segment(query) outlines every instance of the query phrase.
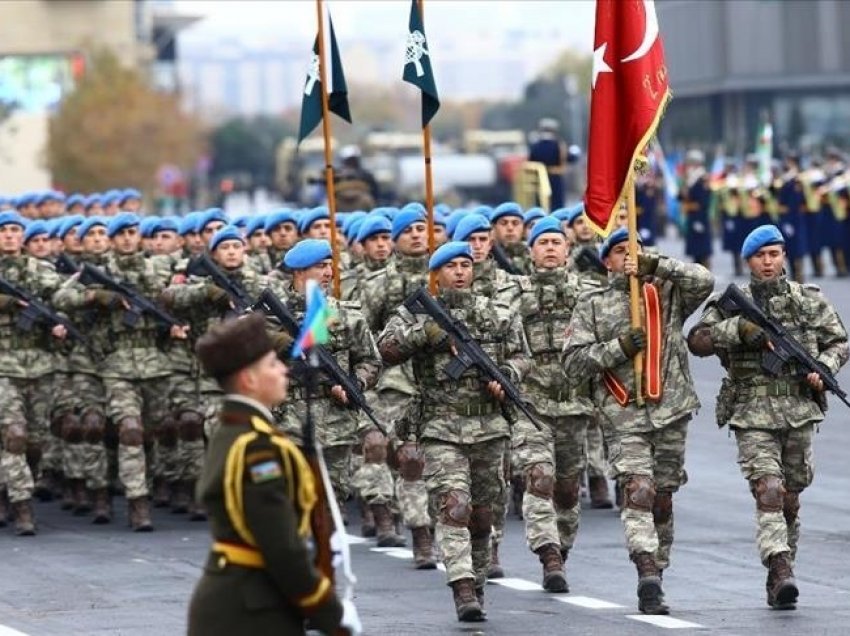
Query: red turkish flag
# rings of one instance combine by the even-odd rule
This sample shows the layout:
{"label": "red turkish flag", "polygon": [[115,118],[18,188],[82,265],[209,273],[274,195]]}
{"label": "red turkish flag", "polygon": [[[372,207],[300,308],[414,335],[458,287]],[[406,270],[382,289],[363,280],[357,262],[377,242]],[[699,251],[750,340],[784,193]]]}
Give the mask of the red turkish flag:
{"label": "red turkish flag", "polygon": [[655,132],[670,96],[663,46],[653,0],[597,0],[592,79],[587,189],[585,195],[585,213],[591,224],[606,236],[610,231],[618,209],[628,191],[629,177],[638,158]]}

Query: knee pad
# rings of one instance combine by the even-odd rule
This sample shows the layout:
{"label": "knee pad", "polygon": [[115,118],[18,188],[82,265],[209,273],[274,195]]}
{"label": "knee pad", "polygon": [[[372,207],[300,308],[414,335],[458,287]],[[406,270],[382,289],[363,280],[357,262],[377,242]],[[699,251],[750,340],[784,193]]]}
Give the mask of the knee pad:
{"label": "knee pad", "polygon": [[554,482],[553,497],[554,503],[558,509],[565,510],[569,510],[576,506],[579,502],[580,484],[578,479],[559,479]]}
{"label": "knee pad", "polygon": [[552,499],[555,484],[554,475],[554,469],[550,464],[537,463],[530,467],[526,472],[526,491],[530,494],[543,499]]}
{"label": "knee pad", "polygon": [[488,538],[490,536],[492,524],[492,511],[490,506],[474,506],[471,512],[469,526],[470,536],[472,540]]}
{"label": "knee pad", "polygon": [[784,498],[783,509],[784,516],[788,525],[794,524],[799,514],[800,504],[799,497],[800,493],[796,491],[786,491]]}
{"label": "knee pad", "polygon": [[438,519],[444,524],[452,526],[465,528],[469,526],[472,511],[470,503],[470,495],[462,491],[452,490],[442,496],[440,500],[438,515]]}
{"label": "knee pad", "polygon": [[106,419],[104,415],[96,411],[88,411],[83,414],[81,418],[85,441],[91,444],[99,444],[104,440]]}
{"label": "knee pad", "polygon": [[382,464],[387,462],[387,442],[385,436],[379,431],[371,431],[365,435],[363,442],[363,457],[366,463]]}
{"label": "knee pad", "polygon": [[769,475],[757,478],[754,482],[753,487],[753,492],[756,499],[757,509],[762,512],[783,512],[786,491],[780,477]]}
{"label": "knee pad", "polygon": [[22,423],[14,423],[7,426],[3,434],[3,446],[5,451],[12,454],[22,454],[26,453],[27,443],[26,425]]}
{"label": "knee pad", "polygon": [[178,422],[172,416],[167,416],[160,424],[155,434],[157,440],[161,446],[168,447],[170,448],[176,446],[178,439]]}
{"label": "knee pad", "polygon": [[672,498],[672,492],[657,492],[655,497],[652,511],[655,524],[667,523],[671,518],[673,513]]}
{"label": "knee pad", "polygon": [[624,507],[643,512],[652,512],[656,493],[654,483],[651,477],[640,475],[629,476],[624,485]]}
{"label": "knee pad", "polygon": [[84,432],[80,418],[74,414],[69,413],[62,416],[61,421],[61,436],[64,441],[74,444],[83,442]]}
{"label": "knee pad", "polygon": [[405,481],[417,481],[421,479],[424,471],[424,463],[420,451],[414,443],[404,443],[397,452],[397,456],[400,474]]}
{"label": "knee pad", "polygon": [[180,439],[186,441],[197,441],[203,439],[204,425],[204,418],[200,413],[193,411],[184,411],[180,413],[177,423],[177,426]]}
{"label": "knee pad", "polygon": [[120,445],[139,447],[143,445],[144,439],[144,433],[142,424],[139,418],[132,416],[121,419],[118,423],[118,440]]}

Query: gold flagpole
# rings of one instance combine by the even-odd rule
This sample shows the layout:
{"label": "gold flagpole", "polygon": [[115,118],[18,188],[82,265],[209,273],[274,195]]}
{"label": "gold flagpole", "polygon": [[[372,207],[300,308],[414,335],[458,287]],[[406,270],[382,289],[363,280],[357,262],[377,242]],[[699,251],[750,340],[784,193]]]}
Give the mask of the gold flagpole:
{"label": "gold flagpole", "polygon": [[337,239],[335,189],[334,178],[334,171],[332,162],[331,131],[329,111],[329,101],[326,78],[327,77],[324,45],[323,0],[316,0],[318,27],[318,44],[319,70],[321,86],[322,124],[324,143],[325,177],[330,221],[332,256],[333,280],[333,294],[336,299],[340,298],[341,292],[340,288],[339,249]]}
{"label": "gold flagpole", "polygon": [[[628,255],[633,262],[637,263],[637,220],[635,194],[635,178],[634,167],[630,171],[627,201],[628,225]],[[636,275],[631,275],[629,279],[630,303],[630,320],[632,328],[640,328],[642,324],[640,310],[640,301],[641,297],[640,282]],[[638,406],[643,406],[644,400],[642,395],[643,373],[643,353],[639,352],[633,359],[635,382],[635,401]]]}
{"label": "gold flagpole", "polygon": [[[434,209],[433,179],[432,170],[431,141],[431,135],[430,122],[423,129],[423,150],[425,166],[425,191],[426,199],[425,204],[427,212],[428,244],[429,253],[432,255],[436,248]],[[431,272],[429,276],[429,290],[432,296],[437,294],[437,283],[436,272]],[[417,4],[419,9],[421,19],[424,25],[424,0],[418,0]]]}

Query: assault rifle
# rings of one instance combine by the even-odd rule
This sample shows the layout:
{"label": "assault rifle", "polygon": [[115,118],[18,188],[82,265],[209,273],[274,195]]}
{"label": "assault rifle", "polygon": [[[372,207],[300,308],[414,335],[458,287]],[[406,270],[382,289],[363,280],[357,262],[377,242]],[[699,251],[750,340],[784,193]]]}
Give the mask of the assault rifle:
{"label": "assault rifle", "polygon": [[580,272],[587,272],[607,276],[608,270],[603,263],[595,249],[585,247],[581,247],[577,252],[574,258],[575,265]]}
{"label": "assault rifle", "polygon": [[67,253],[63,252],[57,258],[55,262],[55,268],[57,272],[67,275],[75,274],[79,269],[78,265]]}
{"label": "assault rifle", "polygon": [[846,405],[850,407],[846,391],[842,390],[834,376],[826,366],[809,354],[799,342],[787,333],[784,327],[771,319],[734,284],[730,284],[717,302],[717,306],[728,314],[738,314],[757,325],[766,333],[772,346],[769,350],[765,351],[762,358],[762,368],[771,375],[776,376],[780,374],[784,365],[793,362],[802,367],[807,374],[813,372],[818,374],[823,382],[825,389],[833,393]]}
{"label": "assault rifle", "polygon": [[192,275],[210,278],[215,285],[222,289],[227,293],[236,309],[240,313],[245,312],[254,302],[243,287],[228,277],[214,262],[206,252],[190,260],[186,272]]}
{"label": "assault rifle", "polygon": [[25,290],[4,279],[0,278],[0,292],[13,297],[27,304],[18,313],[16,326],[23,331],[30,331],[38,323],[42,323],[51,329],[57,325],[63,326],[70,337],[89,347],[91,342],[81,331],[68,320],[57,313],[47,305]]}
{"label": "assault rifle", "polygon": [[[376,416],[366,400],[364,393],[353,378],[341,368],[335,357],[326,349],[320,345],[314,345],[310,350],[316,354],[320,370],[330,377],[332,383],[341,386],[345,392],[350,406],[354,409],[362,411],[386,437],[387,432]],[[271,289],[267,288],[260,295],[256,303],[249,308],[253,310],[260,310],[278,320],[284,329],[293,339],[297,338],[300,330],[300,324],[293,314]]]}
{"label": "assault rifle", "polygon": [[503,247],[494,241],[491,249],[491,253],[499,267],[508,273],[514,275],[520,275],[523,273],[516,268],[516,267],[505,252]]}
{"label": "assault rifle", "polygon": [[126,284],[117,281],[104,272],[85,262],[80,271],[79,282],[86,286],[93,284],[99,285],[122,296],[129,306],[124,315],[124,324],[130,327],[134,327],[145,313],[167,327],[181,326],[185,324],[178,320]]}
{"label": "assault rifle", "polygon": [[453,380],[458,380],[468,369],[475,367],[487,378],[498,383],[504,391],[506,396],[531,422],[538,430],[542,430],[541,425],[530,411],[525,400],[518,389],[490,358],[461,322],[452,317],[445,307],[431,296],[425,287],[420,287],[404,301],[404,305],[411,313],[428,315],[449,335],[456,351],[454,359],[445,367],[445,374]]}

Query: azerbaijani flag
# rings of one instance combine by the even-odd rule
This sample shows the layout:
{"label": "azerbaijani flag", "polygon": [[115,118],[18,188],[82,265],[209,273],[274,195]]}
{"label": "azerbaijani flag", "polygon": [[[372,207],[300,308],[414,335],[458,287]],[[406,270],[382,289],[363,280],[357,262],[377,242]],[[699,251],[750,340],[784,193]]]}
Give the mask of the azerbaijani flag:
{"label": "azerbaijani flag", "polygon": [[324,344],[329,341],[329,325],[335,317],[335,312],[328,304],[320,285],[314,280],[308,280],[306,290],[306,311],[299,335],[293,346],[291,357],[296,358],[301,357],[303,353],[314,346]]}

